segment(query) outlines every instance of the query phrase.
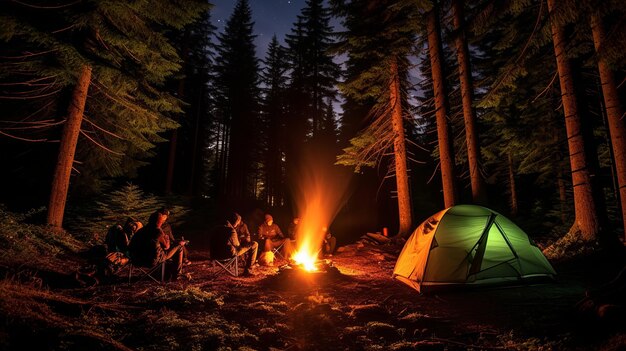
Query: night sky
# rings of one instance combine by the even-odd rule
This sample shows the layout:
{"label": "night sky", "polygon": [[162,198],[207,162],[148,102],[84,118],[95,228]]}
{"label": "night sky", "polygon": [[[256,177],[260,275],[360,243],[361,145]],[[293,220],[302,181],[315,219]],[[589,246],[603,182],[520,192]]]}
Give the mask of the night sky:
{"label": "night sky", "polygon": [[[284,40],[285,34],[290,32],[292,26],[305,4],[305,0],[250,0],[249,3],[252,11],[252,15],[254,23],[254,31],[256,35],[257,57],[263,60],[268,45],[274,33],[278,38],[280,43],[284,45]],[[237,0],[211,0],[214,5],[212,12],[212,20],[220,33],[224,30],[227,21],[231,15]]]}

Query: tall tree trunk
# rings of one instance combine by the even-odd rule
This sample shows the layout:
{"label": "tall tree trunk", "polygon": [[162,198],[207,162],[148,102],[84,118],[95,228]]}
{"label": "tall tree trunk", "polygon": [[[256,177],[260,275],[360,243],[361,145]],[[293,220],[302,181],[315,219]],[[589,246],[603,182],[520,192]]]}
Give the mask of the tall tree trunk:
{"label": "tall tree trunk", "polygon": [[398,235],[403,236],[407,235],[411,232],[412,218],[412,212],[408,178],[406,156],[405,135],[402,111],[400,86],[397,61],[397,57],[393,57],[391,63],[390,100],[391,114],[394,137],[394,148],[395,162],[396,182],[398,199],[399,219],[399,230]]}
{"label": "tall tree trunk", "polygon": [[[178,128],[172,131],[169,147],[168,161],[166,174],[165,191],[166,194],[170,194],[172,192],[172,188],[174,177],[175,164],[176,158],[177,146],[178,132]],[[185,82],[183,78],[179,81],[178,90],[178,98],[181,99],[183,98],[185,91]]]}
{"label": "tall tree trunk", "polygon": [[[572,76],[571,65],[567,58],[564,28],[553,20],[551,24],[551,28],[559,78],[566,125],[574,196],[575,220],[572,230],[579,230],[583,240],[594,240],[600,229],[596,206],[593,196],[591,181],[585,153],[584,139],[582,135],[581,124]],[[547,0],[550,14],[554,12],[556,0]]]}
{"label": "tall tree trunk", "polygon": [[441,44],[439,24],[438,9],[436,5],[428,15],[428,21],[427,25],[429,53],[432,73],[435,102],[438,139],[444,200],[444,204],[446,208],[455,205],[457,201],[454,180],[454,166],[452,145],[449,136],[449,129],[447,121],[447,97],[446,93],[442,63]]}
{"label": "tall tree trunk", "polygon": [[87,65],[83,65],[69,105],[67,118],[63,129],[58,158],[52,183],[47,216],[47,224],[60,229],[62,226],[71,173],[78,139],[90,82],[92,69]]}
{"label": "tall tree trunk", "polygon": [[517,193],[513,163],[513,159],[511,154],[509,151],[508,156],[508,167],[509,179],[510,201],[510,212],[512,216],[516,216],[518,213],[518,204]]}
{"label": "tall tree trunk", "polygon": [[462,0],[453,0],[452,4],[454,28],[457,33],[455,39],[455,43],[457,54],[462,100],[468,158],[473,202],[481,204],[486,204],[486,193],[484,183],[480,173],[479,167],[481,160],[478,133],[476,126],[476,115],[472,105],[474,92],[468,48],[465,34],[464,21],[464,9]]}
{"label": "tall tree trunk", "polygon": [[230,171],[228,168],[228,160],[230,156],[230,151],[229,147],[230,143],[230,128],[225,122],[223,125],[222,153],[221,157],[220,180],[221,185],[219,189],[222,195],[226,195],[226,188],[228,172]]}
{"label": "tall tree trunk", "polygon": [[200,133],[201,123],[200,123],[202,112],[202,105],[204,90],[204,84],[202,84],[200,88],[199,97],[197,103],[196,116],[195,120],[194,133],[191,162],[191,168],[188,189],[188,193],[191,197],[197,192],[196,190],[198,187],[196,185],[198,178],[197,170],[198,168],[200,143]]}
{"label": "tall tree trunk", "polygon": [[602,20],[596,12],[591,15],[591,26],[595,50],[598,55],[598,67],[604,100],[605,108],[609,126],[609,130],[614,160],[618,183],[620,203],[622,212],[622,219],[625,230],[624,244],[626,242],[626,126],[622,118],[623,114],[623,110],[619,100],[616,84],[611,70],[606,61],[600,53],[601,49],[604,44],[606,35]]}

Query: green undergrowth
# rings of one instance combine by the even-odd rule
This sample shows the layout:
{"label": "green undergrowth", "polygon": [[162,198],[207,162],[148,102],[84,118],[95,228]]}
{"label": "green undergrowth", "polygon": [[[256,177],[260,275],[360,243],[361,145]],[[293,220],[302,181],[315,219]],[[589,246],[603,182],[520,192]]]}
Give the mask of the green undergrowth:
{"label": "green undergrowth", "polygon": [[25,265],[31,267],[54,268],[64,263],[63,256],[80,252],[86,248],[85,244],[65,231],[58,231],[48,226],[29,223],[32,217],[39,214],[44,210],[35,210],[22,214],[10,212],[4,206],[0,206],[0,250],[2,254],[0,258],[0,263],[6,267],[17,267]]}

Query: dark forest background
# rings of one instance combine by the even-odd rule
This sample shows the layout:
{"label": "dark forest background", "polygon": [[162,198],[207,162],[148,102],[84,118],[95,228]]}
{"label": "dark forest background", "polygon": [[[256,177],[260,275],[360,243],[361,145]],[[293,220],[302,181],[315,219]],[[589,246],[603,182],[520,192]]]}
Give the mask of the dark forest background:
{"label": "dark forest background", "polygon": [[[76,98],[75,87],[85,78],[82,69],[89,66],[91,75],[72,168],[63,227],[86,228],[84,223],[128,214],[111,206],[114,202],[148,204],[152,193],[169,206],[180,206],[188,226],[211,222],[234,209],[252,217],[255,211],[275,213],[283,227],[296,212],[293,192],[303,155],[313,152],[317,157],[314,167],[334,169],[337,175],[351,175],[348,197],[332,227],[342,242],[385,227],[397,233],[406,214],[398,209],[397,177],[407,177],[412,227],[446,206],[463,203],[480,203],[511,217],[532,236],[562,236],[566,233],[586,239],[613,242],[623,237],[623,207],[626,189],[623,102],[625,97],[626,12],[621,1],[495,0],[408,1],[308,0],[286,37],[273,39],[264,57],[256,57],[254,17],[247,0],[239,0],[222,34],[211,23],[211,5],[201,0],[170,1],[154,0],[143,2],[110,1],[44,2],[3,1],[0,5],[0,158],[2,183],[0,201],[12,211],[25,212],[34,209],[35,221],[44,221],[68,113]],[[397,173],[397,136],[389,116],[399,107],[403,122],[406,174]],[[396,79],[399,105],[390,101]],[[334,19],[342,28],[330,26]]]}

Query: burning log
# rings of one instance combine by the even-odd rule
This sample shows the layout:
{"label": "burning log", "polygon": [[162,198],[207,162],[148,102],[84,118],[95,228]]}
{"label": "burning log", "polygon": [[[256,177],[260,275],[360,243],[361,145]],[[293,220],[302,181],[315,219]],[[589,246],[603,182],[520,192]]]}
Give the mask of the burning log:
{"label": "burning log", "polygon": [[286,264],[279,267],[279,272],[286,270],[293,270],[306,272],[311,273],[326,273],[333,268],[338,271],[334,265],[332,260],[326,259],[321,260],[316,260],[312,262],[303,263],[299,263],[295,262]]}

